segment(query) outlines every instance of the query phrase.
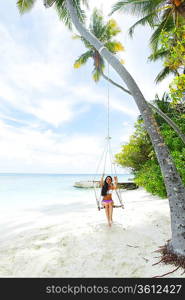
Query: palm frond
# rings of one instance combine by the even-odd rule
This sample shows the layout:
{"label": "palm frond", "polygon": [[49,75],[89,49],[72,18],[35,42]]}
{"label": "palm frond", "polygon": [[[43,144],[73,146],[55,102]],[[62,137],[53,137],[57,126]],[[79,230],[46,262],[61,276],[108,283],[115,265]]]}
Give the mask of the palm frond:
{"label": "palm frond", "polygon": [[[47,8],[52,6],[56,1],[57,0],[43,0],[44,6],[47,7]],[[88,4],[88,0],[81,0],[82,4],[88,8],[89,8]]]}
{"label": "palm frond", "polygon": [[151,13],[139,20],[129,28],[129,35],[132,37],[136,26],[141,25],[145,25],[147,24],[151,26],[151,27],[155,26],[153,25],[154,21],[154,15],[157,19],[156,12],[157,11],[155,11]]}
{"label": "palm frond", "polygon": [[73,34],[75,35],[72,35],[72,39],[75,39],[73,40],[77,39],[81,39],[81,36],[77,34]]}
{"label": "palm frond", "polygon": [[[73,0],[74,6],[76,9],[78,17],[80,21],[80,22],[84,23],[86,19],[86,16],[85,12],[81,7],[81,0]],[[84,4],[86,1],[84,0]]]}
{"label": "palm frond", "polygon": [[94,81],[97,82],[99,81],[101,76],[101,72],[95,68],[94,69],[92,73],[92,76]]}
{"label": "palm frond", "polygon": [[65,25],[66,26],[67,26],[69,30],[72,30],[72,24],[71,20],[70,15],[67,8],[65,4],[65,1],[63,0],[56,0],[55,5],[57,12],[59,17]]}
{"label": "palm frond", "polygon": [[86,63],[88,59],[93,57],[93,51],[91,50],[89,51],[88,51],[84,53],[76,60],[74,64],[74,68],[78,68],[85,64]]}
{"label": "palm frond", "polygon": [[116,53],[120,51],[124,51],[124,47],[123,46],[120,42],[116,41],[110,41],[106,43],[105,44],[105,45],[110,52],[115,53]]}
{"label": "palm frond", "polygon": [[47,8],[51,7],[55,2],[57,0],[43,0],[44,6]]}
{"label": "palm frond", "polygon": [[88,0],[81,0],[82,4],[87,8],[89,8]]}
{"label": "palm frond", "polygon": [[73,36],[72,34],[72,39],[77,40],[75,39],[80,39],[84,44],[86,48],[91,49],[93,48],[91,44],[83,37],[79,35],[75,34]]}
{"label": "palm frond", "polygon": [[116,21],[114,19],[110,19],[106,24],[106,28],[105,33],[107,39],[111,38],[121,32],[121,30],[119,26],[118,26]]}
{"label": "palm frond", "polygon": [[92,46],[89,41],[88,42],[85,38],[81,37],[81,39],[84,44],[86,48],[91,49],[92,49]]}
{"label": "palm frond", "polygon": [[95,10],[94,8],[93,13],[91,17],[91,20],[89,28],[91,33],[93,33],[97,38],[102,40],[102,38],[106,29],[106,25],[105,25],[103,20],[103,16],[100,10],[96,9]]}
{"label": "palm frond", "polygon": [[162,10],[161,12],[161,16],[160,17],[162,21],[165,21],[166,19],[166,26],[167,30],[169,27],[169,30],[173,28],[174,28],[173,10],[172,8],[171,10],[171,8],[167,6],[167,8]]}
{"label": "palm frond", "polygon": [[36,1],[37,0],[18,0],[17,2],[17,6],[20,13],[22,14],[27,12],[31,10],[33,7]]}
{"label": "palm frond", "polygon": [[110,15],[117,11],[121,11],[127,13],[129,13],[138,16],[142,16],[147,15],[152,11],[161,6],[161,2],[164,2],[161,0],[132,0],[128,1],[120,1],[113,5]]}
{"label": "palm frond", "polygon": [[[72,0],[73,2],[74,8],[76,9],[77,15],[80,21],[80,22],[84,23],[86,19],[86,15],[84,10],[81,8],[81,4],[82,0]],[[88,1],[83,0],[83,3],[85,3]]]}
{"label": "palm frond", "polygon": [[155,83],[157,84],[164,80],[166,77],[173,73],[172,70],[171,71],[169,67],[164,67],[160,72],[155,79]]}
{"label": "palm frond", "polygon": [[[55,0],[55,7],[59,16],[59,17],[70,30],[72,30],[72,24],[70,15],[68,10],[66,6],[65,0]],[[76,9],[77,15],[80,21],[80,22],[84,23],[84,22],[86,18],[85,12],[81,7],[81,1],[79,0],[73,0],[73,4],[75,9]]]}
{"label": "palm frond", "polygon": [[166,58],[169,53],[169,51],[164,49],[158,49],[158,50],[151,54],[148,58],[149,61],[154,61],[154,62],[160,59],[162,59]]}
{"label": "palm frond", "polygon": [[157,50],[161,34],[164,31],[170,31],[174,26],[173,18],[171,14],[171,10],[169,8],[163,15],[162,21],[157,25],[157,28],[153,33],[150,39],[150,45],[152,49],[153,53],[154,52]]}

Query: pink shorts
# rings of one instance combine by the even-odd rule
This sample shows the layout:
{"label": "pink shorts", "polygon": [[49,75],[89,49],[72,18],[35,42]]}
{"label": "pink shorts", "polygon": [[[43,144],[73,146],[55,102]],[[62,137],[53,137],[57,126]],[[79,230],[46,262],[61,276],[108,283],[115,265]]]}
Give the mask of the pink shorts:
{"label": "pink shorts", "polygon": [[114,201],[111,199],[107,200],[103,200],[102,202],[109,203]]}

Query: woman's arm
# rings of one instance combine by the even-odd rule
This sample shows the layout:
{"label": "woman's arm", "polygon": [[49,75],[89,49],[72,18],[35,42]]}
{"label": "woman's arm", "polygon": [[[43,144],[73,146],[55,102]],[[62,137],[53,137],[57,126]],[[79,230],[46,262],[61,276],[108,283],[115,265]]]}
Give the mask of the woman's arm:
{"label": "woman's arm", "polygon": [[103,177],[102,175],[100,182],[100,187],[103,187]]}
{"label": "woman's arm", "polygon": [[118,179],[117,176],[114,176],[114,189],[118,189],[117,188]]}

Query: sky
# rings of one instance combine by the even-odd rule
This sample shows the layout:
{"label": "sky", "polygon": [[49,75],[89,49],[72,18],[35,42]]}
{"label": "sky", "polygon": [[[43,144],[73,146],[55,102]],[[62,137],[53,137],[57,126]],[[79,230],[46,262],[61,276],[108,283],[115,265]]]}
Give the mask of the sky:
{"label": "sky", "polygon": [[[77,31],[70,32],[59,19],[56,12],[53,8],[45,9],[39,0],[32,11],[21,16],[16,6],[16,0],[0,1],[0,141],[0,173],[94,173],[104,148],[107,131],[107,105],[108,85],[106,81],[102,79],[96,84],[92,79],[93,64],[91,59],[85,66],[75,70],[72,63],[86,50],[81,41],[72,39],[73,34]],[[138,27],[135,32],[134,38],[129,38],[128,29],[136,20],[132,16],[119,13],[115,13],[111,18],[115,18],[122,31],[116,38],[124,45],[125,51],[118,55],[125,61],[125,66],[136,81],[147,100],[152,100],[157,92],[160,96],[167,90],[170,78],[157,85],[153,82],[162,67],[162,62],[154,63],[149,63],[147,59],[150,53],[149,40],[151,33],[150,29],[146,27]],[[121,146],[129,141],[129,136],[134,132],[134,124],[140,114],[133,98],[109,84],[110,102],[110,130],[112,150],[113,154],[120,152]],[[89,0],[90,9],[87,13],[87,22],[95,6],[102,10],[106,19],[115,0]],[[123,84],[121,80],[114,70],[110,67],[109,71],[110,77],[118,83]],[[129,170],[117,167],[117,172],[124,173]]]}

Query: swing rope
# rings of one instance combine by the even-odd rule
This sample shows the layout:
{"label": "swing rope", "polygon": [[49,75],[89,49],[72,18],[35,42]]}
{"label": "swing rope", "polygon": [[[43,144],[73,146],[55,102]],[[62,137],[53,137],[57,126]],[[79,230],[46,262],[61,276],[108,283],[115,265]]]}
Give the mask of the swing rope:
{"label": "swing rope", "polygon": [[[108,142],[111,137],[110,136],[110,94],[109,85],[109,81],[107,81],[107,136]],[[109,75],[109,63],[108,66],[108,78],[110,78]]]}
{"label": "swing rope", "polygon": [[[101,157],[97,166],[96,173],[94,174],[97,174],[100,167],[101,162],[104,161],[102,179],[104,179],[106,165],[107,159],[107,154],[109,157],[111,169],[111,174],[113,174],[113,170],[116,177],[117,176],[116,167],[115,169],[115,164],[113,162],[114,159],[111,148],[111,144],[110,139],[111,141],[110,132],[110,94],[109,81],[107,81],[107,127],[106,132],[107,130],[107,135],[105,139],[106,140],[104,149]],[[101,195],[98,196],[97,189],[98,189],[96,183],[95,178],[94,176],[93,183],[93,187],[97,204],[98,210],[102,209],[104,207],[100,207],[100,205]],[[120,205],[114,205],[114,207],[120,207],[124,208],[124,206],[122,200],[120,189],[118,186],[117,189],[115,191],[120,203]],[[109,63],[108,66],[108,78],[110,78],[109,75]],[[114,164],[114,167],[111,166],[113,166]]]}
{"label": "swing rope", "polygon": [[[103,174],[102,176],[104,176],[105,170],[106,159],[105,158],[107,155],[107,150],[108,152],[107,145],[105,142],[105,146],[102,154],[97,166],[95,174],[97,174],[101,163],[101,161],[105,160],[104,161]],[[96,179],[94,175],[93,183],[93,187],[94,191],[97,204],[98,209],[100,209],[100,198],[97,194],[97,190],[96,183],[95,179]]]}

